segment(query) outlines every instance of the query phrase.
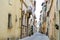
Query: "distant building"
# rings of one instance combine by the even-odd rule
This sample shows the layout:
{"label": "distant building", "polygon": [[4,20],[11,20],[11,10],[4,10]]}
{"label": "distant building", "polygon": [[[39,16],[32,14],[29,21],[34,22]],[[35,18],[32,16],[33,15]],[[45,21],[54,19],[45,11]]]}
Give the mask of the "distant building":
{"label": "distant building", "polygon": [[41,23],[40,24],[41,28],[40,26],[40,32],[44,33],[45,35],[46,33],[46,3],[44,2],[41,4],[42,8],[42,9],[40,13],[42,13],[40,15],[40,19],[39,19]]}
{"label": "distant building", "polygon": [[30,37],[34,32],[33,31],[34,25],[33,27],[34,23],[33,25],[35,18],[36,20],[36,17],[34,13],[35,13],[35,4],[36,6],[35,0],[31,0],[32,5],[30,5],[29,9],[31,10],[32,14],[30,15],[29,22],[28,31],[29,29],[28,33]]}

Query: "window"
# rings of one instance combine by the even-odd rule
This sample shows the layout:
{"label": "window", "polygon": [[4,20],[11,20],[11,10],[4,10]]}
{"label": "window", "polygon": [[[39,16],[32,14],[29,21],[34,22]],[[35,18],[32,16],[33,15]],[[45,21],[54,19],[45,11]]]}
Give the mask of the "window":
{"label": "window", "polygon": [[32,19],[31,20],[32,22]]}
{"label": "window", "polygon": [[40,21],[41,19],[41,14],[40,16]]}
{"label": "window", "polygon": [[16,17],[15,22],[17,22],[17,14]]}
{"label": "window", "polygon": [[51,11],[48,11],[47,14],[48,18],[49,16],[49,12]]}
{"label": "window", "polygon": [[6,39],[9,40],[9,38]]}
{"label": "window", "polygon": [[45,11],[47,11],[47,5],[45,5]]}
{"label": "window", "polygon": [[11,14],[8,14],[8,29],[12,28],[12,23],[11,18]]}
{"label": "window", "polygon": [[55,24],[56,29],[59,30],[59,25],[57,24]]}

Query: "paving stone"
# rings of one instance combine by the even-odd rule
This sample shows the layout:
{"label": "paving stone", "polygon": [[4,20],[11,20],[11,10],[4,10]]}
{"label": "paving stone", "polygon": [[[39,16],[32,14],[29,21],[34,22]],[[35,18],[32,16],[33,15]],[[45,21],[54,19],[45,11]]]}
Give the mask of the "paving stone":
{"label": "paving stone", "polygon": [[45,35],[38,32],[36,33],[30,37],[27,37],[21,40],[49,40],[48,36]]}

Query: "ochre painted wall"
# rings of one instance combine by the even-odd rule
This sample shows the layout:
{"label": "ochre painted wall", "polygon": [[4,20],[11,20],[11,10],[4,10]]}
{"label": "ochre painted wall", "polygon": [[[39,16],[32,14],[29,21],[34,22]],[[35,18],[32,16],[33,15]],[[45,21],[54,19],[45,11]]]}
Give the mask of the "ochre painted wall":
{"label": "ochre painted wall", "polygon": [[[0,40],[4,40],[8,38],[20,38],[20,27],[22,26],[20,25],[21,23],[19,24],[19,18],[21,18],[21,10],[20,10],[21,5],[20,5],[20,0],[11,0],[11,5],[9,4],[10,2],[9,0],[0,0]],[[12,21],[12,28],[11,29],[8,29],[8,15],[9,13],[11,14],[11,17],[12,19],[11,20]],[[15,20],[16,20],[16,16],[17,16],[17,22]],[[21,22],[21,21],[20,21]]]}

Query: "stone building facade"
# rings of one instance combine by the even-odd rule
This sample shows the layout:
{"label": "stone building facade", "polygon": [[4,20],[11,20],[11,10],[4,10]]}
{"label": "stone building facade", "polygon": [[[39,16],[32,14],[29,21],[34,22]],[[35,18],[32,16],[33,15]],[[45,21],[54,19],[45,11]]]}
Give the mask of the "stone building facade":
{"label": "stone building facade", "polygon": [[34,2],[33,0],[21,0],[22,4],[21,3],[22,7],[22,19],[21,24],[22,22],[21,27],[21,38],[23,38],[29,36],[29,29],[30,31],[29,26],[30,28],[29,23],[30,15],[32,15],[32,11],[34,8],[34,4],[33,6]]}
{"label": "stone building facade", "polygon": [[42,8],[42,9],[40,13],[40,21],[41,23],[40,26],[41,24],[40,31],[41,32],[45,34],[46,34],[46,2],[44,2],[41,4]]}
{"label": "stone building facade", "polygon": [[47,15],[47,23],[46,21],[48,30],[46,31],[48,31],[48,35],[50,39],[51,40],[59,40],[59,17],[58,4],[58,0],[46,0],[47,8],[46,13],[47,13],[46,17]]}
{"label": "stone building facade", "polygon": [[0,22],[0,40],[13,40],[21,38],[20,37],[20,33],[21,21],[21,12],[20,7],[21,9],[21,4],[20,0],[0,0],[0,8],[1,6],[0,11],[0,19],[1,17]]}
{"label": "stone building facade", "polygon": [[[1,20],[0,20],[0,40],[17,40],[21,38],[27,37],[29,34],[28,34],[28,29],[29,27],[28,26],[30,15],[32,15],[32,12],[31,9],[29,9],[31,4],[32,9],[34,9],[34,5],[33,4],[34,4],[34,1],[33,0],[5,0],[5,1],[4,0],[0,0],[0,6],[1,8],[0,8],[0,12],[1,14],[0,15]],[[33,5],[33,6],[32,5]]]}
{"label": "stone building facade", "polygon": [[[46,5],[45,7],[46,7],[46,9],[45,12],[44,12],[46,15],[45,17],[46,17],[46,22],[45,25],[46,25],[45,29],[47,29],[45,31],[46,33],[49,36],[50,40],[59,40],[59,28],[60,26],[59,26],[59,0],[45,0],[45,3],[44,4]],[[43,11],[42,12],[43,12]],[[42,24],[43,25],[43,24]],[[43,27],[44,27],[44,26]]]}
{"label": "stone building facade", "polygon": [[[47,13],[47,20],[49,21],[47,23],[48,23],[48,26],[47,27],[48,27],[48,35],[49,35],[50,40],[60,40],[58,39],[60,37],[58,36],[59,35],[59,12],[58,12],[58,0],[50,0],[50,1],[46,1],[47,4],[47,10],[46,13]],[[48,4],[48,3],[50,3]],[[49,4],[51,4],[49,5]]]}

